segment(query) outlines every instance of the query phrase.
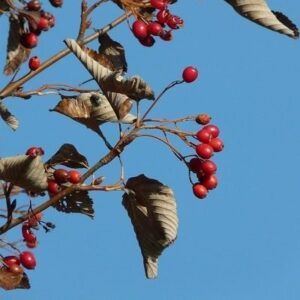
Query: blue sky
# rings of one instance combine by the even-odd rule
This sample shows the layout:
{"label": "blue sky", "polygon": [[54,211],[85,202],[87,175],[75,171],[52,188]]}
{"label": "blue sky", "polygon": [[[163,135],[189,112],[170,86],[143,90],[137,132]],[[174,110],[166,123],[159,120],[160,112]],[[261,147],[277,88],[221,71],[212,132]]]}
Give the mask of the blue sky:
{"label": "blue sky", "polygon": [[[171,9],[185,20],[185,27],[176,32],[172,42],[157,41],[155,46],[148,49],[138,44],[125,23],[111,31],[111,37],[122,43],[126,49],[130,75],[139,74],[153,87],[157,94],[171,81],[180,78],[182,70],[186,65],[195,65],[201,73],[196,83],[177,86],[165,95],[150,116],[172,118],[205,112],[213,116],[213,123],[220,127],[222,138],[225,142],[225,151],[213,157],[218,166],[219,185],[203,202],[193,196],[186,168],[161,144],[145,139],[136,140],[124,153],[126,178],[143,173],[159,180],[173,188],[178,205],[179,225],[178,240],[160,257],[159,276],[155,281],[145,279],[140,251],[129,219],[121,204],[121,193],[93,193],[96,215],[93,221],[84,216],[60,214],[52,209],[45,212],[45,219],[56,223],[57,229],[47,234],[39,232],[39,247],[34,251],[38,260],[36,271],[29,271],[32,287],[29,291],[0,292],[1,297],[9,300],[70,299],[74,300],[89,299],[163,299],[246,300],[250,299],[295,300],[300,298],[300,245],[299,186],[300,149],[299,122],[300,100],[299,81],[300,77],[299,42],[260,27],[240,17],[223,1],[191,1],[178,1]],[[30,101],[8,98],[6,104],[22,123],[14,134],[4,123],[0,123],[1,157],[20,154],[33,145],[41,145],[45,150],[47,159],[65,142],[72,143],[94,163],[107,152],[94,133],[64,117],[48,111],[59,101],[56,95],[43,97],[33,97]],[[80,1],[67,1],[62,9],[53,9],[44,1],[46,7],[56,14],[57,27],[42,35],[39,46],[32,52],[43,60],[64,47],[63,38],[76,38]],[[45,83],[79,84],[90,76],[74,56],[70,55],[25,85],[25,89],[34,89]],[[295,0],[269,0],[269,6],[285,13],[300,26],[300,3]],[[93,26],[99,28],[120,14],[120,9],[108,2],[94,14]],[[97,173],[106,177],[108,184],[118,179],[118,164],[114,162]],[[117,127],[105,125],[104,130],[111,140],[116,139]],[[2,37],[6,31],[6,18],[1,16],[0,22]],[[4,37],[0,49],[3,65],[6,45]],[[8,238],[21,235],[18,228],[5,236]],[[175,142],[183,154],[190,154],[190,150]],[[197,125],[191,124],[185,128],[197,131]],[[9,80],[1,75],[1,87]],[[142,104],[142,110],[150,104],[145,100]],[[19,74],[26,74],[26,63]],[[97,48],[97,43],[92,43],[91,47]]]}

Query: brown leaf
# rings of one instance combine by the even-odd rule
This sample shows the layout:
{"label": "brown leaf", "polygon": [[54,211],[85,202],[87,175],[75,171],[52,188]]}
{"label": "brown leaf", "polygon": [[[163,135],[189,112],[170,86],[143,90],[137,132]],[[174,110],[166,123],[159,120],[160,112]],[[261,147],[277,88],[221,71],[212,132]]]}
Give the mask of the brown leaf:
{"label": "brown leaf", "polygon": [[0,268],[0,288],[2,288],[6,290],[11,290],[19,288],[22,289],[28,289],[30,288],[30,284],[27,276],[26,273],[16,274],[9,271],[4,267]]}
{"label": "brown leaf", "polygon": [[164,185],[156,180],[148,178],[143,175],[138,175],[140,176],[130,178],[126,184],[126,189],[129,191],[123,195],[123,204],[127,211],[133,225],[141,250],[144,260],[145,271],[147,278],[154,278],[157,276],[158,268],[158,258],[164,249],[170,245],[176,238],[177,234],[178,220],[176,207],[176,203],[173,192],[169,187]]}
{"label": "brown leaf", "polygon": [[10,21],[10,25],[8,41],[7,48],[7,57],[6,64],[4,68],[4,75],[12,75],[20,66],[23,62],[27,60],[30,54],[31,50],[26,48],[21,45],[20,40],[21,36],[24,32],[23,26],[22,22],[17,15],[11,14]]}
{"label": "brown leaf", "polygon": [[0,3],[0,16],[5,12],[9,10],[9,6],[5,0],[2,0]]}
{"label": "brown leaf", "polygon": [[228,3],[241,15],[246,18],[260,25],[269,29],[286,35],[293,38],[299,38],[299,32],[297,28],[286,16],[281,13],[271,11],[265,0],[224,0]]}
{"label": "brown leaf", "polygon": [[139,76],[135,76],[127,78],[123,77],[119,72],[112,72],[107,68],[100,64],[86,53],[86,51],[82,50],[75,40],[68,39],[64,42],[86,68],[94,78],[104,93],[110,92],[123,94],[132,99],[138,101],[144,99],[154,100],[154,93],[150,86]]}
{"label": "brown leaf", "polygon": [[[66,116],[71,118],[76,121],[83,124],[89,128],[93,130],[97,131],[98,126],[106,122],[117,122],[119,121],[114,110],[104,95],[100,93],[82,93],[77,96],[62,96],[62,100],[58,103],[52,111],[58,112]],[[111,101],[118,113],[119,118],[121,123],[133,123],[136,119],[136,117],[127,113],[130,109],[132,104],[130,100],[125,96],[120,94],[110,93]]]}
{"label": "brown leaf", "polygon": [[16,130],[19,126],[19,122],[16,117],[12,114],[11,113],[6,107],[3,103],[3,101],[1,101],[0,104],[0,115],[1,117],[11,129]]}
{"label": "brown leaf", "polygon": [[2,158],[0,160],[0,179],[18,186],[23,188],[34,193],[39,193],[47,189],[47,176],[45,171],[44,164],[39,156],[33,157],[26,155],[20,155],[18,156]]}
{"label": "brown leaf", "polygon": [[94,216],[93,201],[89,196],[87,191],[76,191],[73,193],[68,195],[64,198],[58,201],[53,207],[58,211],[66,213],[78,213],[83,214],[91,218],[95,217]]}
{"label": "brown leaf", "polygon": [[87,160],[85,156],[79,153],[75,147],[71,144],[63,144],[59,149],[46,163],[48,165],[54,166],[55,165],[63,165],[72,168],[88,168],[89,165]]}

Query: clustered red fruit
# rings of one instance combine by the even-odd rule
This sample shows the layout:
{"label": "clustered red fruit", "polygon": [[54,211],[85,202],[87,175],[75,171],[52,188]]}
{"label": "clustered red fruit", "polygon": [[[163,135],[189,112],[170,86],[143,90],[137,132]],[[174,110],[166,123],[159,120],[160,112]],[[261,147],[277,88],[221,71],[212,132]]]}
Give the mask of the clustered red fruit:
{"label": "clustered red fruit", "polygon": [[164,41],[168,41],[172,40],[172,31],[178,29],[183,26],[184,22],[179,16],[173,15],[169,12],[168,6],[171,2],[168,0],[151,0],[150,3],[151,7],[155,10],[158,10],[154,19],[148,22],[138,19],[132,23],[132,31],[135,37],[139,40],[141,44],[147,47],[153,46],[155,42],[154,36],[159,37]]}
{"label": "clustered red fruit", "polygon": [[53,179],[49,179],[48,182],[48,191],[51,196],[57,194],[61,189],[61,185],[68,182],[72,184],[76,184],[80,183],[81,179],[81,175],[79,171],[75,170],[70,170],[68,171],[64,169],[56,169],[53,173]]}
{"label": "clustered red fruit", "polygon": [[198,156],[193,158],[189,162],[189,167],[190,171],[196,174],[197,178],[197,182],[193,184],[193,192],[195,196],[201,199],[205,198],[208,194],[209,190],[216,188],[218,184],[218,180],[215,174],[217,170],[217,165],[210,159],[214,154],[215,152],[219,152],[223,150],[224,144],[222,140],[218,137],[220,132],[219,128],[215,125],[209,124],[211,117],[206,114],[200,114],[196,119],[197,123],[200,124],[205,125],[196,133],[195,137],[200,143],[195,146],[195,150]]}

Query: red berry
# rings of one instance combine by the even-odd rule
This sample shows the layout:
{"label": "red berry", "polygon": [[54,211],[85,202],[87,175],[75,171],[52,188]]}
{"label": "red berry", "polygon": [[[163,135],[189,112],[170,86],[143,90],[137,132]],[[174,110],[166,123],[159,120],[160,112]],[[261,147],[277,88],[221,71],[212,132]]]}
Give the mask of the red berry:
{"label": "red berry", "polygon": [[202,163],[202,160],[198,158],[195,157],[191,159],[188,164],[189,165],[189,169],[193,172],[196,173],[200,172]]}
{"label": "red berry", "polygon": [[48,191],[50,195],[54,195],[58,193],[60,191],[60,187],[57,182],[53,180],[49,180],[48,183]]}
{"label": "red berry", "polygon": [[12,265],[20,265],[20,261],[18,257],[16,256],[7,256],[3,258],[3,262],[9,267]]}
{"label": "red berry", "polygon": [[169,17],[167,19],[166,24],[172,29],[178,29],[178,28],[183,26],[184,22],[179,16],[169,15]]}
{"label": "red berry", "polygon": [[203,185],[199,183],[195,183],[193,186],[193,192],[196,197],[202,199],[206,197],[208,193],[208,192],[207,188]]}
{"label": "red berry", "polygon": [[21,266],[17,264],[13,264],[9,266],[8,270],[13,273],[16,274],[22,274],[23,272],[23,270]]}
{"label": "red berry", "polygon": [[36,47],[38,43],[38,38],[36,34],[32,32],[28,33],[26,33],[21,36],[21,43],[25,48],[29,48],[30,49]]}
{"label": "red berry", "polygon": [[50,2],[52,6],[57,7],[61,7],[63,4],[63,0],[49,0],[49,2]]}
{"label": "red berry", "polygon": [[31,157],[42,156],[44,154],[44,150],[40,147],[32,147],[28,149],[25,154]]}
{"label": "red berry", "polygon": [[67,170],[62,169],[58,169],[54,171],[53,175],[54,177],[56,182],[59,183],[64,183],[68,182],[68,180],[69,174]]}
{"label": "red berry", "polygon": [[167,21],[167,20],[170,15],[169,10],[163,9],[165,10],[161,10],[157,13],[156,17],[158,22],[162,25],[164,25]]}
{"label": "red berry", "polygon": [[207,143],[211,140],[212,136],[210,132],[208,130],[202,129],[198,131],[196,135],[197,138],[200,142]]}
{"label": "red berry", "polygon": [[208,144],[198,144],[196,147],[196,152],[201,158],[208,159],[212,156],[214,152],[212,147]]}
{"label": "red berry", "polygon": [[219,137],[218,136],[220,132],[219,128],[215,125],[209,124],[211,125],[207,125],[203,127],[203,129],[208,130],[211,134],[213,138]]}
{"label": "red berry", "polygon": [[139,39],[140,43],[145,46],[148,47],[152,47],[154,45],[155,41],[155,39],[151,36],[147,36],[147,37],[143,39]]}
{"label": "red berry", "polygon": [[37,240],[36,240],[32,242],[28,242],[27,240],[26,245],[28,248],[36,248],[38,244]]}
{"label": "red berry", "polygon": [[35,257],[33,253],[29,251],[22,251],[20,255],[20,261],[23,266],[28,269],[34,269],[36,266],[36,261]]}
{"label": "red berry", "polygon": [[192,66],[189,66],[185,68],[182,74],[182,77],[184,81],[188,83],[192,82],[196,80],[198,76],[198,70]]}
{"label": "red berry", "polygon": [[209,144],[211,145],[215,152],[220,152],[222,151],[224,147],[224,143],[223,142],[220,138],[214,138],[210,140]]}
{"label": "red berry", "polygon": [[50,28],[54,27],[55,23],[55,19],[54,15],[49,12],[43,11],[41,11],[41,17],[46,18],[48,20],[48,24]]}
{"label": "red berry", "polygon": [[195,120],[198,124],[205,125],[209,123],[211,119],[210,115],[206,114],[199,114],[196,118]]}
{"label": "red berry", "polygon": [[155,36],[159,36],[162,33],[163,29],[161,25],[157,22],[151,22],[150,24],[149,22],[147,29],[149,34],[151,34]]}
{"label": "red berry", "polygon": [[148,37],[148,31],[147,27],[148,27],[146,23],[141,20],[137,20],[133,23],[132,28],[133,34],[139,39],[146,39],[144,38]]}
{"label": "red berry", "polygon": [[215,175],[212,175],[205,177],[202,181],[201,183],[209,190],[213,189],[217,187],[218,183],[217,177]]}
{"label": "red berry", "polygon": [[69,176],[68,179],[69,182],[75,184],[79,183],[81,180],[81,176],[80,172],[79,172],[76,170],[70,170],[68,173]]}
{"label": "red berry", "polygon": [[27,10],[32,11],[39,11],[41,8],[41,4],[39,0],[32,0],[28,2],[27,5]]}
{"label": "red berry", "polygon": [[152,7],[160,10],[165,9],[167,5],[166,1],[162,0],[152,0],[150,1],[151,7]]}
{"label": "red berry", "polygon": [[44,31],[45,31],[49,30],[50,26],[49,25],[49,21],[48,19],[44,17],[40,17],[40,18],[37,23],[37,30]]}
{"label": "red berry", "polygon": [[30,217],[28,220],[28,225],[29,223],[30,227],[34,227],[38,225],[38,224],[41,220],[43,215],[42,212],[38,212],[40,213],[37,213],[31,216]]}
{"label": "red berry", "polygon": [[210,175],[214,174],[217,170],[217,166],[213,161],[209,160],[206,160],[202,162],[201,166],[201,170],[204,174],[205,175]]}
{"label": "red berry", "polygon": [[164,29],[160,35],[160,38],[165,41],[171,41],[173,38],[172,31],[166,31]]}
{"label": "red berry", "polygon": [[27,222],[22,225],[22,235],[25,241],[28,242],[34,242],[36,241],[36,237],[31,230],[30,227],[29,222],[28,224]]}
{"label": "red berry", "polygon": [[40,66],[41,65],[41,61],[40,61],[39,57],[35,56],[31,58],[30,57],[29,64],[29,68],[33,71],[37,70]]}

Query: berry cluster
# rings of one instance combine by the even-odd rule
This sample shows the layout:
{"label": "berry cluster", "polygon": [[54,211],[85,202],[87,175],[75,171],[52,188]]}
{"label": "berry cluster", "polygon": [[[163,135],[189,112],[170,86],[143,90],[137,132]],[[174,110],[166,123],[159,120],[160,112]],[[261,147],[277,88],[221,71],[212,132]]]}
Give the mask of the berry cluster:
{"label": "berry cluster", "polygon": [[81,179],[81,175],[79,171],[75,170],[70,170],[68,171],[64,169],[56,169],[53,174],[53,179],[49,179],[48,182],[48,191],[51,196],[57,194],[61,189],[61,185],[67,183],[75,184],[80,183]]}
{"label": "berry cluster", "polygon": [[168,41],[172,40],[172,31],[178,29],[183,26],[184,21],[178,16],[171,14],[168,8],[170,1],[168,0],[151,0],[150,3],[153,9],[157,10],[156,17],[155,19],[148,22],[139,19],[135,21],[132,25],[132,31],[135,37],[139,40],[141,44],[147,47],[153,46],[155,42],[154,36],[159,36],[163,41]]}
{"label": "berry cluster", "polygon": [[38,225],[42,218],[42,213],[38,213],[29,218],[28,221],[24,222],[22,226],[22,235],[25,243],[28,248],[35,248],[37,245],[37,240],[36,236],[33,232],[32,229],[36,229]]}
{"label": "berry cluster", "polygon": [[209,115],[205,114],[200,114],[196,119],[198,124],[204,125],[196,134],[196,138],[200,143],[195,146],[195,150],[198,156],[193,158],[189,162],[189,170],[195,173],[199,181],[193,184],[193,192],[195,196],[201,199],[206,197],[209,190],[216,188],[218,184],[218,180],[215,174],[217,170],[217,165],[210,159],[215,152],[219,152],[223,150],[224,144],[222,140],[218,137],[220,132],[219,128],[215,125],[209,123],[211,119]]}

